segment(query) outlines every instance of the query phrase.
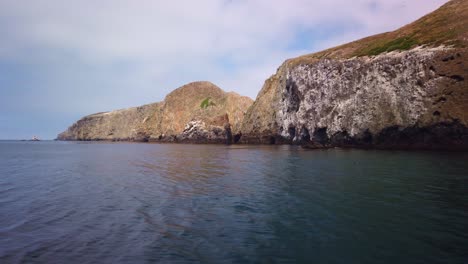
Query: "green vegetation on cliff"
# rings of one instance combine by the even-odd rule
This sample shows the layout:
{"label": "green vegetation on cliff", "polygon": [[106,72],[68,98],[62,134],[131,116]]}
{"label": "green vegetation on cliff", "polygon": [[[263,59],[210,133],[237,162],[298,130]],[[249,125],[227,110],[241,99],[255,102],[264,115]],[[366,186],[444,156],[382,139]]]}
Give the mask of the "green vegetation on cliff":
{"label": "green vegetation on cliff", "polygon": [[426,46],[434,47],[443,45],[458,48],[465,48],[468,37],[468,0],[451,0],[440,8],[414,22],[394,31],[380,34],[368,37],[349,43],[322,51],[315,53],[302,56],[289,60],[289,62],[295,64],[308,63],[318,59],[330,58],[339,59],[345,59],[354,57],[369,56],[374,56],[386,52],[398,50],[408,50],[417,46]]}
{"label": "green vegetation on cliff", "polygon": [[202,109],[205,109],[209,107],[209,106],[213,106],[217,105],[212,101],[211,102],[211,97],[208,97],[204,99],[200,105],[201,110]]}

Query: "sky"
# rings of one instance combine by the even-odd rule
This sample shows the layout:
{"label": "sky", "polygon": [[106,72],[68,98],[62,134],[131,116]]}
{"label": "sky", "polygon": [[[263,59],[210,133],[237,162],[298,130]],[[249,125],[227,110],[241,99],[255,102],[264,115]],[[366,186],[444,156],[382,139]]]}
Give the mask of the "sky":
{"label": "sky", "polygon": [[264,82],[286,59],[320,50],[378,33],[394,30],[436,9],[448,0],[329,0],[325,1],[303,0],[175,0],[171,1],[147,0],[33,0],[0,0],[0,139],[29,139],[34,135],[44,139],[53,139],[81,117],[93,113],[130,107],[160,101],[171,91],[189,82],[202,80],[211,81],[226,91],[233,91],[255,99]]}

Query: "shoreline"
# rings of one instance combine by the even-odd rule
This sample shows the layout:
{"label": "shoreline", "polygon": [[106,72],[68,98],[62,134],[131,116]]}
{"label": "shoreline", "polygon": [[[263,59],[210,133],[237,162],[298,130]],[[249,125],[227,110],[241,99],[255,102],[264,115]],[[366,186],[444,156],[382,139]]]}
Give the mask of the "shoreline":
{"label": "shoreline", "polygon": [[[152,141],[130,140],[109,140],[105,139],[91,140],[61,140],[55,139],[53,140],[43,140],[46,141],[69,142],[110,143],[126,143],[149,144],[165,144],[172,145],[170,144],[181,145],[214,145],[218,146],[222,145],[227,146],[294,146],[307,151],[335,149],[350,150],[370,150],[393,151],[402,151],[411,152],[416,151],[439,152],[441,151],[446,152],[468,152],[468,148],[463,148],[434,146],[430,147],[424,146],[380,146],[378,145],[374,146],[366,145],[368,146],[353,145],[335,146],[331,145],[327,146],[313,146],[306,144],[287,143],[287,142],[271,144],[261,143],[243,143],[241,142],[229,144],[224,143],[187,141],[182,142],[168,141]],[[15,139],[10,141],[16,141]]]}

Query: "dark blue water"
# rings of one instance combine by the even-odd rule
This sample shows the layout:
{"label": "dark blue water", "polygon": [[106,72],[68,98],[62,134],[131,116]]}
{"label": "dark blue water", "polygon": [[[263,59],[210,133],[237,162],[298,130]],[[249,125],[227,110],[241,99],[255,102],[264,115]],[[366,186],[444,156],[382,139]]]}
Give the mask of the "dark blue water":
{"label": "dark blue water", "polygon": [[343,150],[338,149],[307,151],[294,147],[135,144],[43,142],[0,142],[0,263],[468,263],[468,153],[407,152],[387,151]]}

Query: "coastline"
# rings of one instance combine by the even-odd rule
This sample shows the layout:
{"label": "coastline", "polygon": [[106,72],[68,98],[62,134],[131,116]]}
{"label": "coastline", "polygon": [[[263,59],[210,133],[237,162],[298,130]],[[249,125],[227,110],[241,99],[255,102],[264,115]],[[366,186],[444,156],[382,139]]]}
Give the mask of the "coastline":
{"label": "coastline", "polygon": [[[410,152],[417,151],[422,151],[435,152],[440,151],[453,153],[460,152],[468,152],[468,149],[463,147],[456,147],[432,146],[431,147],[425,146],[410,146],[399,145],[393,146],[389,145],[385,146],[379,145],[348,145],[336,146],[328,145],[326,146],[320,145],[293,143],[288,143],[286,139],[280,143],[271,144],[255,142],[241,142],[228,144],[221,142],[208,142],[186,141],[152,141],[130,140],[110,140],[106,139],[88,140],[63,140],[56,139],[52,140],[45,140],[43,141],[55,142],[63,142],[86,143],[124,143],[147,144],[176,145],[190,145],[229,146],[250,146],[254,147],[271,146],[292,146],[299,147],[304,150],[310,151],[317,150],[337,149],[348,150],[368,150],[391,151],[406,151]],[[19,141],[17,140],[9,140],[12,141]]]}

